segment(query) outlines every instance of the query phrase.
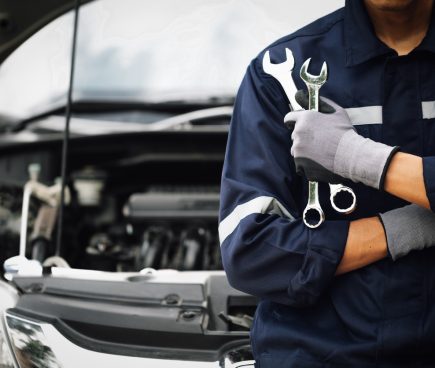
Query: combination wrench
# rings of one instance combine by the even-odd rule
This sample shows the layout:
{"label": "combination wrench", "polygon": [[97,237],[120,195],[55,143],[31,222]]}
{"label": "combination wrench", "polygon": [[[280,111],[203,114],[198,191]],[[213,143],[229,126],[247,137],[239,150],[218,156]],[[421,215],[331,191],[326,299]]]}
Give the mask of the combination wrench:
{"label": "combination wrench", "polygon": [[[303,109],[296,101],[295,96],[297,89],[292,77],[292,72],[294,68],[294,59],[292,51],[286,47],[286,59],[283,63],[275,64],[271,62],[269,50],[266,52],[263,58],[263,68],[264,72],[274,77],[280,83],[286,94],[290,103],[290,110],[294,111]],[[335,211],[346,214],[352,213],[356,206],[356,197],[352,189],[339,184],[329,184],[330,192],[330,202]],[[324,214],[319,202],[318,195],[318,184],[310,183],[308,196],[309,198],[307,208],[305,209],[303,218],[306,225],[311,228],[315,228],[319,226],[324,222],[325,218]],[[351,196],[351,204],[345,208],[341,208],[336,201],[343,193]],[[308,59],[301,70],[308,80],[317,78],[307,73],[309,61]],[[316,100],[316,110],[318,107],[318,91],[321,87],[317,87],[317,93],[312,99]],[[327,68],[325,62],[324,67],[324,80],[322,84],[327,80]],[[314,217],[315,221],[308,221],[308,217]],[[310,213],[314,211],[314,216]]]}
{"label": "combination wrench", "polygon": [[[300,76],[307,86],[309,99],[309,110],[319,111],[319,90],[326,81],[328,76],[327,66],[326,62],[323,63],[320,74],[316,76],[308,73],[308,69],[311,59],[310,58],[305,61],[300,70]],[[356,208],[356,196],[352,189],[341,184],[329,184],[330,192],[330,201],[332,206],[337,212],[347,214],[351,213]],[[324,213],[320,205],[318,195],[318,182],[309,181],[308,202],[303,214],[304,223],[310,228],[317,228],[324,222],[325,218]],[[350,196],[351,202],[349,206],[345,208],[341,208],[335,201],[338,196],[343,194]]]}

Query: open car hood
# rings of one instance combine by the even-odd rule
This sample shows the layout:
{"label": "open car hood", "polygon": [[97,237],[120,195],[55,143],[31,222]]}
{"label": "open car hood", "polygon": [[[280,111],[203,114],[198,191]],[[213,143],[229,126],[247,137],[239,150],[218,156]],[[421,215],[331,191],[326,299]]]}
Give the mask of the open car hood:
{"label": "open car hood", "polygon": [[[40,0],[36,2],[33,0],[22,0],[18,1],[0,0],[0,64],[17,48],[26,40],[49,22],[73,8],[75,4],[75,0]],[[80,3],[83,4],[93,0],[81,0]]]}

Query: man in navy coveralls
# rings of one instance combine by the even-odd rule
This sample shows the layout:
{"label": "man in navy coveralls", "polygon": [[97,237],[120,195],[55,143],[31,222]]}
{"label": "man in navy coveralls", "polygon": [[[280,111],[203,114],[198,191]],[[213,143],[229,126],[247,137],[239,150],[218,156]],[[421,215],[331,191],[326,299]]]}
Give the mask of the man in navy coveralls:
{"label": "man in navy coveralls", "polygon": [[[269,46],[249,65],[237,97],[231,126],[222,178],[219,232],[223,261],[230,283],[236,288],[256,296],[260,299],[251,334],[251,340],[257,367],[355,367],[435,367],[435,246],[435,142],[435,23],[432,0],[347,0],[345,6]],[[263,52],[270,50],[272,63],[285,61],[285,48],[291,49],[295,58],[293,78],[298,88],[303,89],[305,84],[299,77],[299,70],[306,58],[311,58],[310,73],[318,74],[324,61],[328,64],[329,79],[320,91],[323,101],[320,112],[306,111],[289,112],[289,102],[280,84],[262,69]],[[329,189],[326,182],[337,179],[355,190],[358,201],[357,209],[348,217],[333,211],[329,203]],[[309,229],[302,223],[302,213],[307,201],[307,179],[320,181],[319,193],[326,220],[318,229]],[[298,92],[297,97],[302,106],[306,106],[306,95]]]}

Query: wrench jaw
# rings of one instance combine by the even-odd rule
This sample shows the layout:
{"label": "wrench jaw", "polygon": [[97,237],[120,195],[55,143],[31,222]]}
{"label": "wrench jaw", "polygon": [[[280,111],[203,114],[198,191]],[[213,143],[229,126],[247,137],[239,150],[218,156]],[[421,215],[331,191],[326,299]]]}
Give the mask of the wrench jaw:
{"label": "wrench jaw", "polygon": [[265,52],[263,59],[263,68],[264,72],[274,77],[279,81],[282,79],[281,75],[284,75],[288,73],[291,75],[291,73],[294,67],[295,62],[293,54],[290,49],[286,48],[286,61],[278,64],[275,64],[271,62],[270,54],[269,50]]}
{"label": "wrench jaw", "polygon": [[319,91],[323,84],[326,82],[328,75],[327,65],[326,62],[323,63],[321,71],[319,75],[313,75],[308,72],[309,65],[312,58],[310,58],[305,61],[300,70],[300,76],[307,86],[309,98],[309,110],[319,111]]}
{"label": "wrench jaw", "polygon": [[303,81],[307,84],[315,85],[319,88],[327,81],[328,75],[328,70],[326,62],[322,63],[322,67],[319,75],[313,75],[308,72],[309,65],[311,61],[311,58],[308,58],[303,64],[300,70],[300,76]]}
{"label": "wrench jaw", "polygon": [[[341,184],[329,184],[330,188],[330,201],[331,205],[336,212],[347,215],[351,213],[355,210],[356,206],[356,196],[353,190],[350,188]],[[341,205],[345,204],[348,203],[349,205],[343,208]]]}

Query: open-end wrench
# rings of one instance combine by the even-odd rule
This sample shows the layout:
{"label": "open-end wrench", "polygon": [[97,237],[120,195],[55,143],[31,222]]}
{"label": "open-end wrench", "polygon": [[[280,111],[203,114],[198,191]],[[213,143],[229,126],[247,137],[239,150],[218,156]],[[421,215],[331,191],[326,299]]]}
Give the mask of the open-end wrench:
{"label": "open-end wrench", "polygon": [[[294,66],[294,58],[291,50],[286,47],[286,61],[278,64],[272,64],[269,51],[266,52],[263,58],[263,68],[264,72],[272,76],[279,81],[290,102],[290,110],[294,111],[303,109],[296,101],[295,96],[297,89],[292,77],[292,73]],[[303,220],[306,225],[311,228],[315,228],[325,221],[324,213],[320,205],[318,195],[318,182],[309,182],[308,204],[303,213]],[[317,110],[318,106],[318,101],[311,102],[312,98],[310,96],[310,109],[313,105]],[[326,68],[326,64],[324,64],[324,69],[321,70],[324,72],[324,80],[322,84],[326,81],[327,73]],[[317,90],[321,87],[321,83]],[[309,94],[314,96],[316,94]],[[315,85],[312,82],[311,85]]]}
{"label": "open-end wrench", "polygon": [[[283,63],[275,64],[271,62],[269,50],[264,54],[263,61],[263,68],[264,72],[274,77],[281,85],[285,92],[290,103],[290,110],[294,111],[303,109],[296,101],[295,96],[297,89],[292,77],[292,72],[295,64],[293,54],[290,49],[286,48],[286,59]],[[330,184],[330,199],[332,207],[338,212],[347,214],[354,210],[356,203],[356,198],[352,190],[349,188],[339,184]],[[324,220],[324,214],[320,206],[317,193],[318,193],[318,185],[313,184],[309,188],[311,202],[309,203],[310,209],[314,210],[313,217],[319,217],[319,224],[315,227],[319,226]],[[335,199],[338,195],[343,193],[349,193],[352,199],[352,202],[350,206],[346,208],[341,208],[336,204]],[[318,104],[318,99],[316,103]]]}
{"label": "open-end wrench", "polygon": [[290,109],[293,111],[302,110],[302,107],[296,102],[295,96],[297,89],[294,82],[292,77],[292,73],[294,66],[294,59],[292,51],[286,47],[286,61],[282,63],[276,64],[272,63],[270,57],[270,52],[268,51],[264,54],[263,61],[263,68],[264,72],[274,77],[281,85],[290,102]]}
{"label": "open-end wrench", "polygon": [[[294,59],[292,51],[286,47],[286,61],[278,64],[275,64],[271,62],[269,50],[266,52],[263,58],[263,68],[264,72],[274,77],[281,85],[285,92],[290,103],[290,110],[294,111],[303,109],[296,101],[295,96],[297,89],[293,80],[292,73],[294,66]],[[317,227],[324,221],[325,217],[318,198],[318,182],[309,182],[309,189],[308,204],[303,214],[303,218],[304,222],[308,227],[313,228]],[[314,221],[314,226],[308,221],[308,217],[315,219],[318,218],[318,221]]]}
{"label": "open-end wrench", "polygon": [[[326,82],[328,74],[327,71],[327,64],[324,62],[319,76],[315,76],[307,72],[309,65],[311,59],[307,59],[302,66],[300,72],[300,76],[307,86],[309,97],[309,109],[312,110],[319,111],[319,91],[322,85]],[[352,189],[341,184],[329,184],[330,192],[330,201],[333,208],[338,212],[347,214],[353,211],[356,206],[356,197]],[[320,206],[318,198],[318,182],[309,182],[309,195],[307,207],[305,208],[303,216],[304,223],[311,228],[316,228],[324,222],[324,213]],[[336,200],[341,193],[351,197],[351,205],[345,208],[341,208],[339,204],[336,203]]]}
{"label": "open-end wrench", "polygon": [[[324,62],[321,69],[320,75],[316,76],[308,73],[308,66],[311,59],[307,59],[300,69],[300,76],[307,86],[309,98],[309,110],[319,111],[319,91],[322,85],[326,82],[328,73],[327,72],[327,64]],[[309,181],[308,198],[308,202],[303,213],[303,220],[306,226],[310,228],[317,228],[324,222],[325,218],[324,213],[320,205],[318,194],[318,182]]]}

